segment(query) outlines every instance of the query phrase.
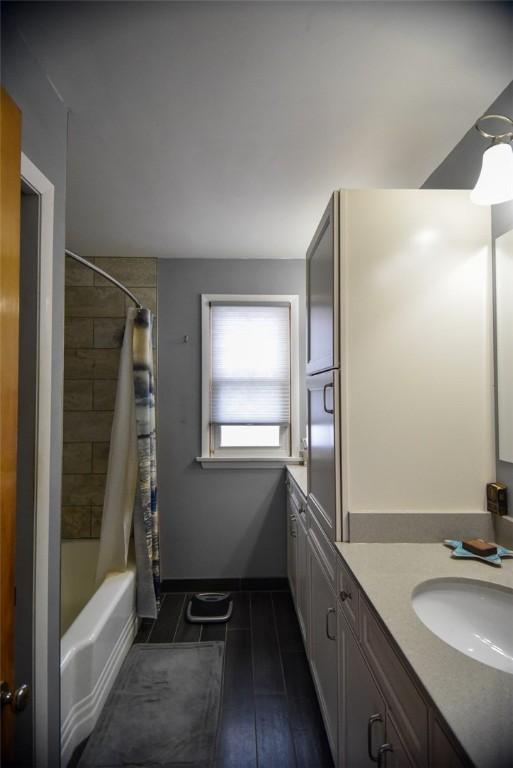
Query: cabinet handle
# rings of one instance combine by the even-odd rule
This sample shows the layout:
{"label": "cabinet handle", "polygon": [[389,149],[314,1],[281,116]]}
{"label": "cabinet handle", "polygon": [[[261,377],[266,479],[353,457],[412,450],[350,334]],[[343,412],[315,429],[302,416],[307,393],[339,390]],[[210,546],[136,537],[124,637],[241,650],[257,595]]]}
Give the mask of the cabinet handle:
{"label": "cabinet handle", "polygon": [[293,513],[290,516],[290,526],[289,531],[290,529],[290,535],[293,537],[297,537],[297,531],[295,527],[296,517]]}
{"label": "cabinet handle", "polygon": [[347,600],[348,599],[352,599],[352,594],[349,592],[344,591],[346,590],[342,590],[340,593],[340,598],[342,601],[343,602]]}
{"label": "cabinet handle", "polygon": [[379,750],[377,757],[373,755],[372,750],[372,731],[374,723],[379,722],[383,722],[382,714],[377,713],[370,716],[368,721],[367,736],[368,755],[371,761],[375,762],[379,764]]}
{"label": "cabinet handle", "polygon": [[326,405],[326,392],[328,388],[334,389],[333,388],[333,383],[328,383],[324,385],[323,390],[323,407],[325,412],[329,414],[333,414],[334,413],[334,409],[328,409]]}
{"label": "cabinet handle", "polygon": [[332,635],[330,632],[329,624],[329,620],[330,614],[335,613],[336,613],[335,609],[333,608],[329,608],[326,615],[326,634],[328,638],[329,639],[333,641],[337,640],[336,635]]}
{"label": "cabinet handle", "polygon": [[386,765],[386,757],[384,762],[383,759],[387,752],[393,752],[393,746],[389,743],[385,743],[379,747],[378,754],[378,768],[383,768],[384,765]]}

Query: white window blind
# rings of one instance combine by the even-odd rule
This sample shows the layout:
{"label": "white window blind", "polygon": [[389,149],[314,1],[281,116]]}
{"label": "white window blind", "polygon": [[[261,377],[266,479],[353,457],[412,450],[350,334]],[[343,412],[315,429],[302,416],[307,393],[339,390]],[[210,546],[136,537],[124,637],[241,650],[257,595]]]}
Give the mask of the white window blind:
{"label": "white window blind", "polygon": [[290,418],[290,305],[214,304],[211,307],[211,420],[212,424],[289,424]]}

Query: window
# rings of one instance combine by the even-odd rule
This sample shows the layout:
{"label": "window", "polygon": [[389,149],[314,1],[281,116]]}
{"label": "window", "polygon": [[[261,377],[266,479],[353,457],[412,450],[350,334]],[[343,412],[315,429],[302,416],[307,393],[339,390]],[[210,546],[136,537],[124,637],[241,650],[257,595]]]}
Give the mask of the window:
{"label": "window", "polygon": [[298,454],[298,341],[298,296],[224,296],[203,295],[203,458],[275,459],[294,456]]}

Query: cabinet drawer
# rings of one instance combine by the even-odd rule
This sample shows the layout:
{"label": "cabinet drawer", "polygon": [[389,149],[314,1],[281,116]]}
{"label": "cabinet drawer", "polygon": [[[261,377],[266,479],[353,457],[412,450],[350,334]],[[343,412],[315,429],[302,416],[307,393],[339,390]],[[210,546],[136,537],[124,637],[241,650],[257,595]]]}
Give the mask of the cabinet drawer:
{"label": "cabinet drawer", "polygon": [[365,653],[380,686],[385,696],[392,718],[401,734],[404,744],[415,766],[427,766],[428,744],[428,709],[421,695],[390,642],[374,617],[365,599],[360,594],[359,609],[360,639]]}
{"label": "cabinet drawer", "polygon": [[309,538],[314,549],[319,558],[328,578],[333,590],[336,588],[336,568],[337,556],[335,551],[319,522],[308,507],[308,526]]}
{"label": "cabinet drawer", "polygon": [[359,593],[358,586],[339,556],[337,559],[337,596],[344,614],[354,632],[358,635],[358,615]]}

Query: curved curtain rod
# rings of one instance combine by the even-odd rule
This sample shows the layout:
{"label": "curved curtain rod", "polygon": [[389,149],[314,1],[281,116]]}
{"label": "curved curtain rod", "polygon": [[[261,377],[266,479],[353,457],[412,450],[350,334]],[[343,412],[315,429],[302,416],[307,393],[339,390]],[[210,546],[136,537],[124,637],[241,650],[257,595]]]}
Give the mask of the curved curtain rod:
{"label": "curved curtain rod", "polygon": [[65,255],[69,256],[100,275],[122,290],[136,305],[137,309],[142,309],[143,307],[133,293],[120,282],[103,270],[79,255],[65,248]]}

